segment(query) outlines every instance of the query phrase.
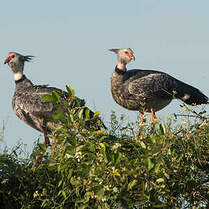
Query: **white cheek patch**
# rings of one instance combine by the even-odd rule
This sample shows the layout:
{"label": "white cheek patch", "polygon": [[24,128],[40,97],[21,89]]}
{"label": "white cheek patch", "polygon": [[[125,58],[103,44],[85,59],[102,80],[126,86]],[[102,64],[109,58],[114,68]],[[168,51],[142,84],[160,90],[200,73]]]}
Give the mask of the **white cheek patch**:
{"label": "white cheek patch", "polygon": [[187,94],[185,94],[182,98],[183,101],[185,101],[190,98],[191,95]]}
{"label": "white cheek patch", "polygon": [[17,81],[21,79],[23,75],[21,72],[16,72],[18,73],[14,73],[14,80]]}

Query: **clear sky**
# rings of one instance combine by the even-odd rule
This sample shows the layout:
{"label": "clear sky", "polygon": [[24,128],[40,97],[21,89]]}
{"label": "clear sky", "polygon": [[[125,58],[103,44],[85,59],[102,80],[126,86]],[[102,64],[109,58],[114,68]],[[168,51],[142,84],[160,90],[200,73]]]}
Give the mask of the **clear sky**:
{"label": "clear sky", "polygon": [[[138,113],[125,110],[113,101],[110,91],[110,78],[116,64],[116,56],[107,49],[130,47],[135,53],[136,60],[128,65],[128,69],[136,68],[161,70],[200,89],[209,97],[209,0],[200,1],[192,0],[177,0],[173,1],[163,0],[94,0],[82,1],[62,0],[58,1],[40,0],[33,1],[23,0],[20,1],[2,1],[0,9],[0,70],[1,74],[0,91],[1,96],[0,109],[0,124],[2,128],[3,120],[7,120],[4,141],[9,146],[15,145],[19,139],[28,145],[29,151],[34,141],[39,137],[40,133],[27,126],[15,116],[11,104],[14,88],[13,76],[8,66],[3,64],[4,59],[9,51],[15,51],[27,55],[35,55],[33,62],[25,64],[25,74],[35,84],[47,84],[64,89],[67,83],[75,89],[77,97],[84,98],[91,109],[101,111],[101,115],[108,125],[111,110],[116,111],[118,115],[125,114],[134,122]],[[175,101],[157,114],[163,116],[179,111],[181,102]],[[4,145],[0,141],[0,147]],[[209,112],[209,107],[205,108]]]}

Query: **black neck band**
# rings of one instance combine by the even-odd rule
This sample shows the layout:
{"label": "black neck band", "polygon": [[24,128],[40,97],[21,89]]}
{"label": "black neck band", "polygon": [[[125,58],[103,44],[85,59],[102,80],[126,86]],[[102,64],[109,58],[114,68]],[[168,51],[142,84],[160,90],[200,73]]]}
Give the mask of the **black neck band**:
{"label": "black neck band", "polygon": [[26,79],[26,76],[24,74],[21,79],[15,81],[16,85],[17,84],[21,82]]}
{"label": "black neck band", "polygon": [[117,65],[115,68],[115,72],[116,72],[121,75],[124,75],[126,71],[126,69],[124,70],[118,69]]}

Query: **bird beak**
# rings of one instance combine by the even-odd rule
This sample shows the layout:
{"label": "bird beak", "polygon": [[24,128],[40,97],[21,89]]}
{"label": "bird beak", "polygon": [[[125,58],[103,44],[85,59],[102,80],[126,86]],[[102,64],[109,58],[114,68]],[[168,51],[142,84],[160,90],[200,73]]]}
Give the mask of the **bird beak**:
{"label": "bird beak", "polygon": [[109,49],[109,51],[115,52],[117,54],[119,50],[120,49]]}
{"label": "bird beak", "polygon": [[131,58],[132,59],[135,61],[135,56],[133,54]]}
{"label": "bird beak", "polygon": [[4,62],[4,64],[5,64],[9,63],[10,59],[10,57],[7,57]]}

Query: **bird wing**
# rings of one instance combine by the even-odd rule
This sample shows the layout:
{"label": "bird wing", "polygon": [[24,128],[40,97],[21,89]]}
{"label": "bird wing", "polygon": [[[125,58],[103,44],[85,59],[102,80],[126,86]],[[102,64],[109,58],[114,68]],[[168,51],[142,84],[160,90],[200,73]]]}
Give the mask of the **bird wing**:
{"label": "bird wing", "polygon": [[187,104],[191,105],[194,104],[208,104],[209,100],[207,96],[203,94],[200,90],[177,79],[165,73],[159,71],[139,70],[134,70],[129,73],[133,75],[131,76],[128,75],[125,82],[128,82],[128,92],[136,97],[139,97],[145,99],[156,98],[169,99],[176,98],[180,99]]}
{"label": "bird wing", "polygon": [[21,91],[17,91],[14,96],[14,100],[13,103],[25,112],[28,113],[38,116],[43,117],[48,117],[52,116],[52,115],[54,108],[53,104],[51,102],[42,100],[41,97],[42,96],[46,94],[50,94],[54,91],[55,91],[60,95],[61,99],[65,99],[65,95],[67,97],[68,94],[65,92],[59,89],[51,87],[41,86],[32,86],[26,88]]}
{"label": "bird wing", "polygon": [[[22,112],[27,115],[27,114],[35,116],[36,118],[49,119],[53,116],[54,111],[57,109],[64,112],[68,110],[61,107],[55,107],[52,102],[42,100],[41,97],[42,96],[46,94],[50,94],[54,91],[56,91],[60,97],[60,101],[61,103],[65,103],[67,101],[71,108],[78,107],[76,106],[81,107],[81,106],[86,110],[89,108],[85,107],[85,101],[75,96],[72,100],[68,93],[62,90],[53,87],[41,86],[31,86],[21,90],[17,91],[13,98],[13,108],[18,109]],[[106,127],[100,118],[96,121],[95,120],[93,125],[96,129],[105,128],[106,130]],[[94,118],[94,112],[89,109],[89,114],[90,118]],[[86,116],[84,110],[83,113],[84,117]],[[90,122],[87,126],[91,127],[91,126]],[[39,130],[38,128],[35,129]],[[31,125],[30,122],[29,125]]]}
{"label": "bird wing", "polygon": [[174,90],[176,85],[172,77],[165,73],[163,73],[158,71],[138,70],[140,71],[136,72],[134,76],[132,76],[128,81],[127,79],[128,85],[128,90],[130,94],[141,97],[145,99],[150,98],[154,96],[163,98],[167,99],[171,98],[174,94]]}

